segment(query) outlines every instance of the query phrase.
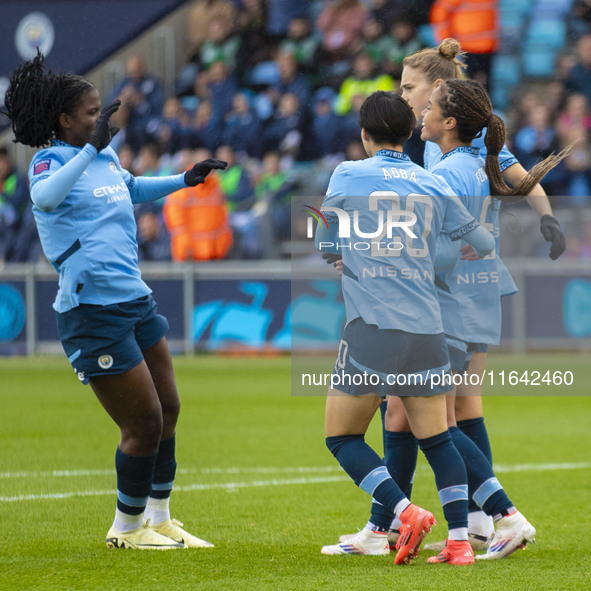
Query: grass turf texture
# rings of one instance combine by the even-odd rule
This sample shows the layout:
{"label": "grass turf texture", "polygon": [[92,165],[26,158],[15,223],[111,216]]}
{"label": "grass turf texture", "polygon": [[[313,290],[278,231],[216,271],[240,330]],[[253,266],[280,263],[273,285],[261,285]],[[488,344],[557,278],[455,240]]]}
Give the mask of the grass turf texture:
{"label": "grass turf texture", "polygon": [[[591,569],[587,540],[591,527],[589,512],[591,469],[578,467],[540,469],[539,464],[589,464],[591,399],[587,396],[591,370],[587,357],[574,355],[529,355],[524,357],[489,355],[489,369],[572,369],[576,384],[552,392],[579,396],[520,396],[533,391],[522,384],[485,400],[485,413],[497,466],[506,468],[498,475],[513,500],[538,529],[538,543],[506,559],[462,567],[425,564],[426,551],[408,567],[394,567],[394,557],[328,557],[320,555],[321,545],[337,542],[338,536],[363,526],[368,516],[369,497],[349,482],[324,446],[322,397],[290,397],[288,358],[230,358],[205,356],[174,359],[183,403],[177,438],[178,488],[171,501],[173,516],[183,520],[188,531],[215,543],[215,549],[158,552],[108,550],[103,542],[113,517],[115,478],[113,464],[118,432],[89,389],[79,384],[64,358],[0,359],[0,377],[2,404],[0,503],[0,589],[138,589],[327,590],[395,588],[409,590],[517,589],[550,590],[589,589]],[[414,488],[414,501],[434,511],[440,524],[426,540],[443,539],[446,531],[431,473],[421,455]],[[34,498],[10,502],[8,496],[77,493],[63,498]],[[380,431],[375,420],[367,439],[380,450]],[[518,471],[508,471],[509,466],[538,464]],[[69,470],[70,474],[53,474],[53,470]]]}

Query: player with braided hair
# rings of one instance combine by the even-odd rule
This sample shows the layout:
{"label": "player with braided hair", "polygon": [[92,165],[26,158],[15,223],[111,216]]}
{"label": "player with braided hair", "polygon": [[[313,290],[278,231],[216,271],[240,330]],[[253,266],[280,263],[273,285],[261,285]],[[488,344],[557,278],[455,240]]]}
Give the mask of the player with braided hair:
{"label": "player with braided hair", "polygon": [[58,333],[65,352],[81,382],[90,384],[97,398],[119,428],[122,436],[116,451],[117,505],[114,522],[106,537],[108,548],[160,549],[213,546],[183,530],[181,522],[170,519],[169,500],[175,476],[175,431],[180,405],[171,357],[166,338],[168,320],[159,314],[149,287],[143,282],[138,262],[137,230],[132,204],[157,199],[181,188],[202,183],[211,170],[225,168],[226,163],[210,159],[196,164],[184,174],[166,177],[135,177],[121,167],[116,153],[109,145],[117,129],[109,125],[110,116],[120,107],[117,100],[102,109],[98,91],[87,79],[68,73],[55,73],[47,69],[40,51],[35,58],[22,64],[12,74],[5,102],[17,143],[43,148],[35,154],[28,169],[34,213],[44,253],[59,274],[59,290],[53,306],[57,315]]}

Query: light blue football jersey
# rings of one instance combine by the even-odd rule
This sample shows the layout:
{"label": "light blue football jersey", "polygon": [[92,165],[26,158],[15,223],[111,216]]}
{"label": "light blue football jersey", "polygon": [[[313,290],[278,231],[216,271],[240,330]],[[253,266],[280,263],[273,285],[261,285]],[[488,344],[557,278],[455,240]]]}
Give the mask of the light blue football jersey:
{"label": "light blue football jersey", "polygon": [[[425,141],[424,160],[425,168],[430,171],[442,160],[442,151],[436,143],[431,141]],[[505,143],[499,154],[499,162],[502,172],[514,164],[518,163],[517,159],[509,150]],[[486,133],[486,128],[484,128],[480,137],[476,138],[471,142],[472,146],[479,149],[481,158],[485,159],[487,151],[484,141],[484,137]]]}
{"label": "light blue football jersey", "polygon": [[[424,159],[425,168],[430,171],[442,160],[442,153],[440,147],[434,142],[428,140],[425,144]],[[502,261],[499,258],[499,264],[501,291],[502,296],[515,294],[517,289],[513,280],[509,272]],[[517,159],[509,150],[505,144],[499,155],[499,165],[502,172],[514,164],[518,163]],[[485,159],[487,151],[484,141],[484,137],[486,133],[486,128],[484,128],[481,137],[475,138],[472,142],[472,147],[478,148],[481,157]]]}
{"label": "light blue football jersey", "polygon": [[[137,255],[137,230],[130,191],[136,180],[129,172],[121,168],[117,155],[111,147],[106,147],[91,161],[64,200],[52,211],[46,212],[33,205],[33,211],[45,255],[59,273],[59,289],[53,308],[61,313],[81,304],[106,305],[134,300],[152,292],[141,278]],[[83,149],[55,139],[51,146],[36,153],[29,167],[29,178],[32,190],[41,180],[46,179],[75,157]]]}
{"label": "light blue football jersey", "polygon": [[[404,153],[388,150],[381,150],[366,160],[342,162],[333,172],[322,206],[322,212],[334,223],[339,216],[350,221],[348,238],[339,223],[339,243],[343,258],[343,276],[342,283],[348,322],[360,317],[368,324],[373,324],[383,329],[395,329],[417,334],[437,334],[443,331],[441,316],[434,283],[434,260],[437,235],[442,231],[449,233],[452,239],[457,240],[479,226],[442,178],[432,174],[415,164]],[[412,221],[414,215],[416,219],[411,228],[405,227],[414,237],[401,228],[393,225],[388,231],[388,220],[404,223]]]}
{"label": "light blue football jersey", "polygon": [[[503,289],[507,289],[513,294],[516,290],[515,284],[498,255],[499,249],[499,212],[500,202],[490,197],[489,181],[484,169],[484,160],[480,157],[478,148],[470,146],[457,148],[444,155],[439,163],[431,171],[443,177],[468,210],[495,237],[495,251],[482,259],[475,261],[458,261],[452,270],[442,274],[443,281],[450,289],[452,293],[447,293],[443,290],[438,291],[443,319],[445,333],[470,342],[498,344],[500,338],[501,320],[501,297]],[[503,286],[501,280],[505,273],[510,281]],[[461,316],[461,321],[455,322]]]}

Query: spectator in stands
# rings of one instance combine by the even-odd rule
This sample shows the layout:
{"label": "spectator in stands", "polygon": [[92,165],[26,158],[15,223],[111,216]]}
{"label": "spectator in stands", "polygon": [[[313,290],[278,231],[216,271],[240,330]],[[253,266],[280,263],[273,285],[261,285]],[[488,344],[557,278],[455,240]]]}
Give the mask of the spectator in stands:
{"label": "spectator in stands", "polygon": [[591,33],[591,0],[574,0],[570,13],[567,17],[567,21],[569,26],[569,36],[576,38]]}
{"label": "spectator in stands", "polygon": [[308,18],[308,7],[306,1],[267,0],[267,11],[268,15],[267,28],[267,32],[271,39],[278,41],[286,36],[290,22],[295,18],[301,17]]}
{"label": "spectator in stands", "polygon": [[[200,261],[217,260],[225,258],[232,244],[232,234],[228,221],[227,204],[218,179],[215,175],[208,175],[203,183],[197,186],[181,189],[166,197],[163,211],[165,223],[171,237],[172,260],[177,261]],[[194,152],[187,150],[183,152],[181,165],[182,169],[191,167],[192,158],[198,157],[206,159],[211,157],[209,150],[201,149]]]}
{"label": "spectator in stands", "polygon": [[317,51],[320,44],[319,38],[311,32],[310,22],[308,18],[298,17],[290,21],[286,38],[281,41],[279,48],[282,53],[290,53],[294,56],[296,61],[303,71],[308,72],[315,69],[315,60],[317,56]]}
{"label": "spectator in stands", "polygon": [[236,69],[238,53],[242,42],[242,37],[237,34],[233,34],[234,23],[228,24],[224,17],[218,17],[211,20],[207,39],[201,46],[198,53],[198,62],[201,68],[206,70],[210,68],[214,62],[221,62],[225,65],[228,72],[232,72]]}
{"label": "spectator in stands", "polygon": [[148,136],[151,141],[158,144],[164,154],[170,155],[176,153],[181,147],[183,129],[188,123],[188,116],[180,101],[177,97],[170,97],[165,101],[161,116],[151,120],[147,128]]}
{"label": "spectator in stands", "polygon": [[349,58],[361,48],[361,32],[366,15],[366,10],[363,4],[357,0],[334,0],[327,3],[317,19],[316,27],[322,36],[321,46],[324,54],[324,59],[331,63]]}
{"label": "spectator in stands", "polygon": [[577,142],[574,149],[565,160],[564,164],[568,172],[568,180],[565,193],[570,196],[570,204],[577,207],[591,205],[591,200],[589,196],[591,192],[591,150],[589,146],[591,131],[591,114],[588,101],[583,94],[575,94],[568,97],[564,111],[559,117],[557,124],[557,134],[563,147],[573,142]]}
{"label": "spectator in stands", "polygon": [[[264,154],[262,165],[262,171],[255,180],[254,187],[256,201],[260,208],[259,215],[261,216],[266,212],[270,211],[271,216],[272,240],[284,240],[289,239],[291,223],[291,198],[298,185],[297,181],[290,178],[286,171],[282,169],[280,155],[275,151]],[[261,206],[266,203],[266,207]]]}
{"label": "spectator in stands", "polygon": [[148,203],[136,205],[136,215],[138,231],[138,256],[140,261],[171,261],[171,240],[164,223],[160,209]]}
{"label": "spectator in stands", "polygon": [[277,150],[288,151],[292,154],[297,154],[301,140],[302,135],[301,131],[303,120],[301,113],[300,104],[296,94],[288,93],[281,96],[276,110],[273,116],[267,123],[262,134],[262,148],[263,152]]}
{"label": "spectator in stands", "polygon": [[520,129],[515,136],[514,143],[514,154],[523,166],[527,169],[531,169],[536,162],[545,158],[556,149],[556,135],[554,127],[552,124],[550,108],[543,104],[537,104],[529,113],[525,126]]}
{"label": "spectator in stands", "polygon": [[144,60],[139,56],[135,55],[128,58],[126,65],[126,76],[114,86],[106,102],[110,103],[118,97],[121,101],[121,106],[118,112],[113,116],[113,124],[119,126],[125,134],[125,142],[131,145],[136,151],[146,140],[146,129],[150,120],[161,115],[164,99],[162,88],[158,79],[147,74]]}
{"label": "spectator in stands", "polygon": [[240,33],[241,41],[238,58],[238,70],[236,73],[242,84],[246,79],[246,75],[251,68],[257,64],[270,59],[270,42],[267,32],[267,8],[266,3],[262,0],[243,0],[241,10],[238,16],[238,29]]}
{"label": "spectator in stands", "polygon": [[353,63],[351,75],[345,79],[339,91],[335,107],[335,112],[339,115],[345,115],[350,111],[353,97],[357,95],[365,97],[369,96],[373,92],[379,90],[389,91],[390,90],[395,90],[395,84],[393,79],[388,75],[379,73],[374,62],[367,52],[363,51],[355,56]]}
{"label": "spectator in stands", "polygon": [[348,144],[352,141],[357,141],[359,138],[359,129],[358,120],[360,108],[366,98],[366,94],[356,94],[352,96],[351,105],[351,109],[343,116],[339,116],[339,131],[337,139],[337,147],[339,152],[344,152]]}
{"label": "spectator in stands", "polygon": [[312,135],[311,149],[313,158],[322,158],[337,152],[338,139],[340,128],[340,121],[338,116],[334,112],[332,105],[335,95],[333,90],[325,87],[318,90],[314,97],[314,104],[313,108],[311,129]]}
{"label": "spectator in stands", "polygon": [[157,143],[148,143],[141,147],[138,153],[135,169],[136,174],[142,176],[167,176],[173,173],[169,166],[168,166],[162,162],[162,152]]}
{"label": "spectator in stands", "polygon": [[216,116],[210,100],[202,100],[199,104],[192,119],[184,133],[183,148],[192,148],[192,149],[204,147],[213,152],[219,145],[221,140],[222,128],[222,124]]}
{"label": "spectator in stands", "polygon": [[370,18],[382,24],[384,30],[389,30],[395,21],[402,16],[403,10],[404,0],[370,0],[369,5],[369,12]]}
{"label": "spectator in stands", "polygon": [[417,52],[424,46],[417,35],[415,27],[411,21],[407,20],[398,20],[391,26],[390,45],[388,49],[384,66],[384,70],[394,78],[399,79],[402,72],[402,62],[404,58]]}
{"label": "spectator in stands", "polygon": [[121,167],[125,170],[129,171],[133,175],[137,174],[135,172],[136,152],[127,144],[122,144],[118,149],[117,153],[120,161]]}
{"label": "spectator in stands", "polygon": [[467,54],[466,63],[469,77],[483,84],[488,86],[492,58],[498,47],[498,3],[487,0],[435,0],[430,13],[430,20],[437,44],[448,38],[453,37],[461,44],[462,48]]}
{"label": "spectator in stands", "polygon": [[234,96],[238,91],[238,83],[235,77],[229,71],[226,65],[222,61],[217,61],[212,63],[208,71],[207,84],[207,97],[213,107],[214,117],[221,124],[232,107],[232,100]]}
{"label": "spectator in stands", "polygon": [[236,5],[230,0],[197,0],[194,7],[189,14],[188,19],[188,30],[187,30],[190,47],[189,55],[196,57],[203,43],[207,40],[209,33],[211,24],[214,19],[223,19],[227,29],[231,31],[236,21]]}
{"label": "spectator in stands", "polygon": [[574,65],[565,81],[565,87],[567,91],[579,93],[583,94],[591,103],[591,34],[586,34],[581,37],[577,44],[577,63]]}
{"label": "spectator in stands", "polygon": [[226,116],[224,128],[222,135],[222,142],[227,145],[240,154],[255,157],[260,156],[259,147],[261,124],[250,104],[248,95],[244,92],[239,92],[234,95],[232,101],[232,109]]}
{"label": "spectator in stands", "polygon": [[[531,169],[533,165],[549,156],[553,152],[558,152],[560,146],[552,120],[552,112],[546,104],[537,104],[532,108],[527,119],[527,124],[516,133],[513,148],[514,154],[526,169]],[[544,178],[544,185],[546,192],[550,195],[560,194],[564,179],[565,167],[562,162]]]}
{"label": "spectator in stands", "polygon": [[306,110],[310,96],[310,86],[308,81],[306,75],[299,71],[298,63],[293,53],[281,51],[276,58],[276,62],[279,75],[279,80],[269,88],[268,94],[273,104],[277,105],[281,96],[289,93],[295,95],[299,102],[301,109]]}
{"label": "spectator in stands", "polygon": [[216,152],[216,157],[223,158],[227,164],[227,168],[218,174],[222,191],[225,195],[230,213],[238,212],[248,210],[254,203],[254,195],[251,177],[245,167],[238,163],[236,157],[236,153],[232,147],[228,145],[221,145]]}
{"label": "spectator in stands", "polygon": [[383,23],[370,16],[366,20],[363,25],[362,34],[363,49],[371,58],[376,65],[380,67],[392,44],[390,36],[385,34],[385,29]]}
{"label": "spectator in stands", "polygon": [[345,160],[352,160],[350,161],[361,160],[367,158],[367,154],[360,140],[352,140],[347,144],[345,152]]}
{"label": "spectator in stands", "polygon": [[[24,262],[29,260],[28,243],[19,240],[19,235],[30,234],[26,220],[27,211],[30,207],[30,196],[27,178],[19,173],[10,156],[6,147],[2,146],[0,150],[0,262]],[[33,220],[32,228],[36,237],[35,225]]]}

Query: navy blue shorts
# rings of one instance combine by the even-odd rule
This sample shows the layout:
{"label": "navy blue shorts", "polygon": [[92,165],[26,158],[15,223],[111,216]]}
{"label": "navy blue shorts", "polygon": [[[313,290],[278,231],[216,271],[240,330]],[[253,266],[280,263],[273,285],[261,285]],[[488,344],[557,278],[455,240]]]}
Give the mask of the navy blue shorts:
{"label": "navy blue shorts", "polygon": [[466,365],[469,361],[471,356],[468,352],[468,343],[465,341],[449,335],[445,335],[446,344],[447,344],[451,367],[452,371],[460,373],[463,372]]}
{"label": "navy blue shorts", "polygon": [[156,304],[151,294],[132,301],[104,306],[83,304],[64,313],[57,314],[58,334],[65,352],[79,379],[86,385],[92,376],[124,373],[136,366],[143,360],[143,352],[157,343],[165,334],[169,327],[167,319],[158,313]]}
{"label": "navy blue shorts", "polygon": [[448,392],[454,388],[442,376],[451,376],[448,348],[443,334],[413,334],[398,330],[388,329],[380,329],[376,326],[366,324],[361,318],[357,318],[347,325],[344,329],[334,370],[331,377],[331,387],[339,391],[354,395],[374,394],[380,396],[415,396],[436,395]]}

